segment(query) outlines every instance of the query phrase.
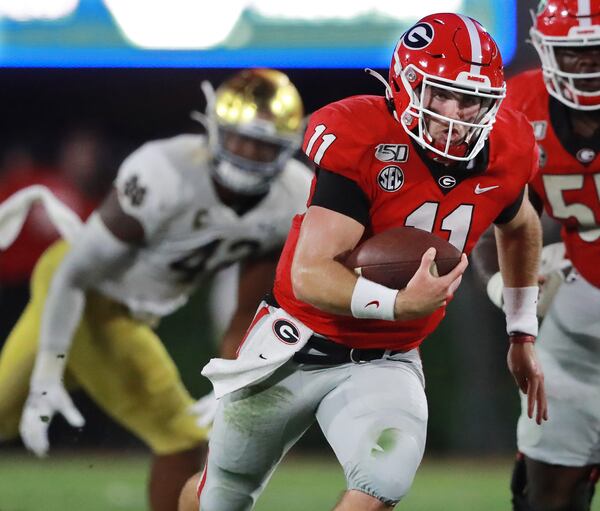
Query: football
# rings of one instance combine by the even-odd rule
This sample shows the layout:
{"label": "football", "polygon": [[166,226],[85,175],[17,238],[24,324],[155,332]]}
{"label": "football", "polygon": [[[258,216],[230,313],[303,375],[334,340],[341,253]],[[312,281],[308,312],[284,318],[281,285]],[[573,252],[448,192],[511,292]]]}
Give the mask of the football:
{"label": "football", "polygon": [[382,232],[366,240],[355,248],[344,260],[344,265],[353,270],[367,279],[394,289],[404,289],[419,267],[422,256],[428,248],[433,247],[437,250],[435,260],[431,270],[434,275],[444,275],[451,271],[459,262],[461,257],[461,252],[447,241],[426,231],[412,227],[397,227]]}

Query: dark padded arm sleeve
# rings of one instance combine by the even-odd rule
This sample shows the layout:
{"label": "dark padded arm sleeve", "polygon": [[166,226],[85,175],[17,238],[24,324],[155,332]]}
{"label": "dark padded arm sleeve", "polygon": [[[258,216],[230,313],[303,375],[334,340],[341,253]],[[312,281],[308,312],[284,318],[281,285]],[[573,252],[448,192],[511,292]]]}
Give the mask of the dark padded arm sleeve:
{"label": "dark padded arm sleeve", "polygon": [[315,188],[310,205],[318,206],[332,210],[352,218],[364,226],[369,225],[369,201],[365,193],[356,182],[348,178],[321,168],[317,168],[317,179]]}
{"label": "dark padded arm sleeve", "polygon": [[543,202],[542,198],[538,195],[530,184],[528,187],[528,196],[531,203],[540,217],[543,212]]}

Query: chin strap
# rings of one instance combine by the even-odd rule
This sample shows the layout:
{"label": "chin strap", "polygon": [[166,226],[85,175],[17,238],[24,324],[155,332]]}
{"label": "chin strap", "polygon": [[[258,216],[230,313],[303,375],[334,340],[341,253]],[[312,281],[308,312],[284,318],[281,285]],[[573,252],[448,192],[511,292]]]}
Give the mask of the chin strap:
{"label": "chin strap", "polygon": [[385,88],[386,92],[386,95],[385,93],[387,99],[392,99],[393,97],[391,88],[389,84],[382,75],[378,72],[370,68],[365,68],[364,71],[371,76],[372,76],[383,84]]}
{"label": "chin strap", "polygon": [[385,96],[387,100],[391,106],[390,110],[396,121],[400,122],[397,111],[396,112],[395,106],[393,102],[393,96],[391,87],[382,75],[378,72],[370,68],[365,68],[364,70],[365,72],[379,81],[384,85],[385,89]]}
{"label": "chin strap", "polygon": [[[447,152],[452,156],[463,157],[467,154],[469,147],[467,143],[464,142],[458,145],[449,147]],[[450,158],[446,158],[431,151],[431,157],[434,161],[438,161],[442,163],[449,164],[455,163],[455,161]],[[442,151],[446,148],[441,144],[433,143],[434,147]]]}

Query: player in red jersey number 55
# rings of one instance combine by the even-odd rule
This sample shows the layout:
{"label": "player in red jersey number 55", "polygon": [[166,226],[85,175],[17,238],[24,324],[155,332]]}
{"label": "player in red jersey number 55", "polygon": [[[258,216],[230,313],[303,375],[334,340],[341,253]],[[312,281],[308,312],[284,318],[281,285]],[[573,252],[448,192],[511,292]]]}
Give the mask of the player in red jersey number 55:
{"label": "player in red jersey number 55", "polygon": [[[512,479],[513,509],[517,511],[589,511],[600,461],[600,255],[600,42],[600,0],[549,0],[540,2],[530,34],[532,42],[540,57],[541,68],[525,71],[508,81],[508,96],[502,108],[514,106],[524,113],[533,125],[540,152],[540,169],[530,187],[531,202],[560,224],[562,244],[548,246],[543,253],[539,315],[543,316],[537,348],[548,381],[547,392],[552,419],[541,429],[527,421],[525,402],[517,428],[518,456]],[[487,284],[490,297],[499,297],[497,275]],[[483,262],[486,251],[482,246],[474,256]],[[552,258],[553,249],[558,257]]]}

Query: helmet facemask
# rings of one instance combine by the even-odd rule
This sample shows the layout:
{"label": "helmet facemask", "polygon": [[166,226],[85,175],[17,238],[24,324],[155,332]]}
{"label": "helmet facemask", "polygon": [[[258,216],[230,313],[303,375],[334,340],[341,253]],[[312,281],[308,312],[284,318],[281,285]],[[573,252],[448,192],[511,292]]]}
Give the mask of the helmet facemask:
{"label": "helmet facemask", "polygon": [[531,41],[539,56],[541,61],[544,80],[549,94],[571,108],[581,110],[593,110],[600,109],[600,86],[592,90],[581,88],[581,80],[600,80],[600,65],[596,66],[597,70],[580,72],[562,69],[557,50],[574,51],[596,48],[600,50],[600,26],[592,25],[588,27],[572,27],[569,31],[569,35],[563,36],[548,36],[539,31],[535,26],[531,28],[530,33]]}
{"label": "helmet facemask", "polygon": [[[251,134],[234,126],[222,126],[217,126],[217,137],[212,147],[214,161],[213,166],[213,177],[222,185],[234,192],[246,195],[252,195],[264,193],[268,190],[270,183],[280,172],[299,145],[299,141],[285,140],[276,140],[262,134]],[[241,155],[234,147],[240,144],[253,144],[256,158],[249,158]]]}
{"label": "helmet facemask", "polygon": [[[470,161],[482,150],[492,128],[501,102],[505,95],[505,87],[490,87],[483,84],[474,86],[471,81],[463,83],[458,80],[454,81],[435,76],[431,76],[414,66],[410,65],[398,75],[409,96],[408,106],[400,115],[400,122],[410,136],[422,146],[445,159],[459,161]],[[435,109],[436,98],[458,101],[461,105],[460,112],[469,112],[469,117],[462,119],[445,115]]]}

